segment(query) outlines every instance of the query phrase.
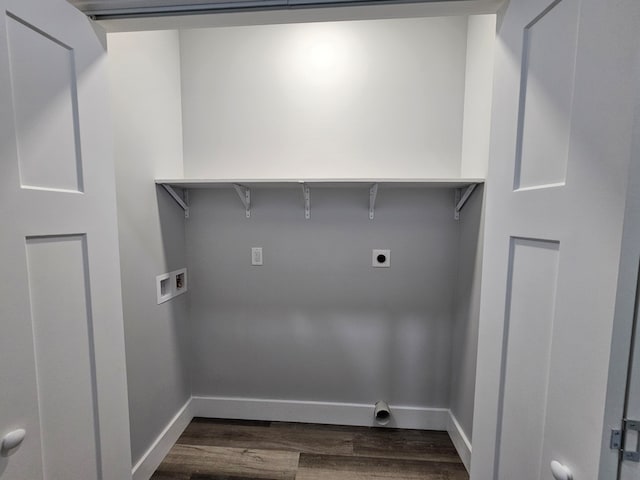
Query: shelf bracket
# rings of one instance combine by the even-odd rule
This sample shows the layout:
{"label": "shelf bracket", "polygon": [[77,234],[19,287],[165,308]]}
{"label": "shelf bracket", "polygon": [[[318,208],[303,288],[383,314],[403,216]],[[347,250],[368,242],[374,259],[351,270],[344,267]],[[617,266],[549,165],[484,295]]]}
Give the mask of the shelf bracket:
{"label": "shelf bracket", "polygon": [[370,188],[369,193],[369,217],[370,219],[374,219],[375,209],[375,205],[377,196],[378,188],[378,183],[374,183]]}
{"label": "shelf bracket", "polygon": [[310,189],[308,185],[304,183],[302,185],[303,194],[304,198],[305,212],[305,219],[310,219]]}
{"label": "shelf bracket", "polygon": [[478,184],[470,184],[462,194],[462,189],[456,189],[456,191],[454,217],[455,220],[459,220],[460,216],[460,212],[464,207],[466,203],[476,188]]}
{"label": "shelf bracket", "polygon": [[184,212],[185,218],[189,218],[188,192],[186,189],[183,189],[184,198],[179,195],[174,188],[170,185],[165,184],[161,184],[164,189],[165,189],[178,205],[182,208]]}
{"label": "shelf bracket", "polygon": [[246,212],[246,218],[250,218],[251,214],[251,203],[250,188],[244,186],[239,184],[233,184],[234,187],[241,201],[245,208]]}

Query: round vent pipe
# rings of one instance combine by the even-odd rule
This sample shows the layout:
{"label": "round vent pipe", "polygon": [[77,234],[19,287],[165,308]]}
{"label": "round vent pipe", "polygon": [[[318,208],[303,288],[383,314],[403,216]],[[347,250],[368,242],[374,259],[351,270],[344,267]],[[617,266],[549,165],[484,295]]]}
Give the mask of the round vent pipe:
{"label": "round vent pipe", "polygon": [[381,400],[376,402],[374,410],[374,417],[377,424],[383,426],[388,424],[391,417],[391,413],[389,405],[386,401]]}

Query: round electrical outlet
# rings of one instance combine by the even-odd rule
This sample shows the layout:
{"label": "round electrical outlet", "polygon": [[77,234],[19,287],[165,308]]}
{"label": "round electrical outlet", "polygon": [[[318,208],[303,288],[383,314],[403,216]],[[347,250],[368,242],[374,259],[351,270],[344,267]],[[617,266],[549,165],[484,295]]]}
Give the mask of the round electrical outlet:
{"label": "round electrical outlet", "polygon": [[386,268],[390,267],[390,249],[372,249],[372,266],[378,268],[383,267],[381,268]]}

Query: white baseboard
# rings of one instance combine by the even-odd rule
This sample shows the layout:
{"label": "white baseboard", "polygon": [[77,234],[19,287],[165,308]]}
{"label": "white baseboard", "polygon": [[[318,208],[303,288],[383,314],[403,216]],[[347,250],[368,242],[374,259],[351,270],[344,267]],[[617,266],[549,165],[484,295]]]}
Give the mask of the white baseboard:
{"label": "white baseboard", "polygon": [[[374,406],[365,404],[299,401],[226,397],[209,397],[193,396],[192,401],[192,412],[194,417],[259,420],[364,426],[376,426],[373,416]],[[390,405],[392,415],[387,427],[446,431],[449,421],[449,410],[445,408],[431,408],[398,406]]]}
{"label": "white baseboard", "polygon": [[461,426],[451,411],[449,413],[449,421],[446,429],[467,471],[469,472],[470,468],[471,455],[472,451],[472,445]]}
{"label": "white baseboard", "polygon": [[192,399],[190,398],[168,424],[150,447],[132,469],[132,480],[149,480],[164,458],[176,442],[184,430],[193,419],[192,408]]}

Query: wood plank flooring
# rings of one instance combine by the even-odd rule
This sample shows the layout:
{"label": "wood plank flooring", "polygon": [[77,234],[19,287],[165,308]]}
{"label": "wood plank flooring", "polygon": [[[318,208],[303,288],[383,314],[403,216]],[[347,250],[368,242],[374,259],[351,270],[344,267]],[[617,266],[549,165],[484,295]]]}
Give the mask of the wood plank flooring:
{"label": "wood plank flooring", "polygon": [[410,480],[468,480],[468,475],[447,433],[443,432],[304,424],[224,420],[196,418],[192,421],[154,474],[151,480]]}

